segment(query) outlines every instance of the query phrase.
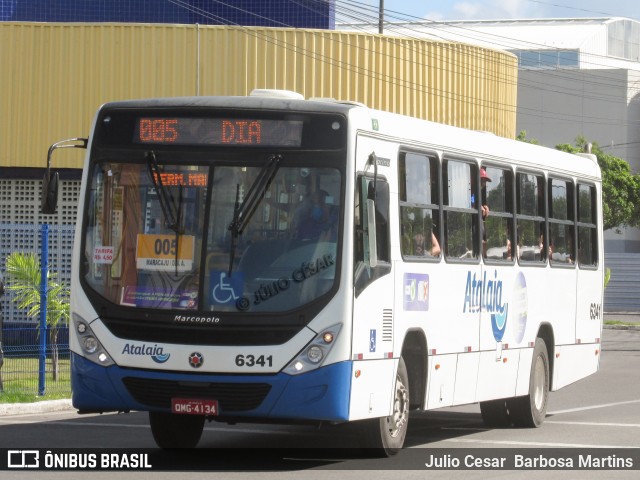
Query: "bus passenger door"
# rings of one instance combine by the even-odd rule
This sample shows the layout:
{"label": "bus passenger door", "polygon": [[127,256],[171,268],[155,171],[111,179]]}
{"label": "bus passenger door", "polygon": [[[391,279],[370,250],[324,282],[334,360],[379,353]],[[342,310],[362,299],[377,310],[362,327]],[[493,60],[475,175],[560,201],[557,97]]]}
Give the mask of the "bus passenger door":
{"label": "bus passenger door", "polygon": [[354,361],[350,405],[350,420],[379,417],[390,415],[396,361],[392,359],[396,354],[393,350],[393,313],[394,291],[393,277],[391,273],[390,250],[389,205],[389,186],[384,178],[378,177],[374,183],[374,176],[360,175],[358,181],[354,215],[355,227],[354,257],[354,295],[352,360]]}

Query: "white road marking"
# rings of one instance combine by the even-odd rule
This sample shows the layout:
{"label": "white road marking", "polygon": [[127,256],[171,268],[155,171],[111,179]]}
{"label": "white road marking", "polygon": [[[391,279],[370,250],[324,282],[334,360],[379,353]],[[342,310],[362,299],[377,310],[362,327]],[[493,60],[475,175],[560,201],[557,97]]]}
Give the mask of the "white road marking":
{"label": "white road marking", "polygon": [[560,421],[553,421],[547,420],[543,423],[548,424],[577,425],[588,426],[592,426],[615,427],[625,427],[640,428],[640,424],[611,423],[589,422],[582,422]]}
{"label": "white road marking", "polygon": [[639,400],[635,400],[620,402],[582,407],[571,409],[560,410],[551,412],[547,412],[547,415],[556,415],[584,411],[595,409],[612,407],[622,405],[633,404],[640,403],[640,398]]}

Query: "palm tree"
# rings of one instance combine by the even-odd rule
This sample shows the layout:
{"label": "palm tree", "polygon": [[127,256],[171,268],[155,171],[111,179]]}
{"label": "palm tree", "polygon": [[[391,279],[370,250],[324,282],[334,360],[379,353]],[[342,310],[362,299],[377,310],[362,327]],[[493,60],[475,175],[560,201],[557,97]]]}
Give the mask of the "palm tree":
{"label": "palm tree", "polygon": [[[36,255],[16,252],[9,255],[6,260],[7,290],[16,292],[14,300],[20,309],[27,309],[27,315],[32,318],[38,318],[40,314],[41,276],[40,263]],[[53,380],[56,381],[58,377],[58,355],[57,340],[59,328],[68,324],[69,316],[69,289],[54,281],[56,274],[47,271],[47,325],[50,332],[50,338],[52,349]]]}

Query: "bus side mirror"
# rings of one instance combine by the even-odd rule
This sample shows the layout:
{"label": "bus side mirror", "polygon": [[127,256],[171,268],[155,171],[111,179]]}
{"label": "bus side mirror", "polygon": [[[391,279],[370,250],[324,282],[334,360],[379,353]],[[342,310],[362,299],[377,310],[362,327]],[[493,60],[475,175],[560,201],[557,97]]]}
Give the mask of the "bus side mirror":
{"label": "bus side mirror", "polygon": [[41,214],[55,214],[57,206],[59,179],[59,172],[52,172],[48,168],[43,178],[42,187],[41,210]]}
{"label": "bus side mirror", "polygon": [[41,210],[41,214],[55,214],[57,205],[59,182],[59,172],[51,172],[51,159],[54,151],[59,148],[78,148],[87,149],[88,143],[88,138],[73,138],[55,143],[49,147],[47,158],[46,172],[43,178],[42,187]]}

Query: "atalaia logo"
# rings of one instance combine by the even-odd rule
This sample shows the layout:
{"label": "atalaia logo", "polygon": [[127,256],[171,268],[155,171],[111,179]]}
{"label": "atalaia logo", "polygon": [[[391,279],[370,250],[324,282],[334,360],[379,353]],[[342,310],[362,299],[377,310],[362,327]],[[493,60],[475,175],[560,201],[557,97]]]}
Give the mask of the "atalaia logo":
{"label": "atalaia logo", "polygon": [[165,353],[162,346],[161,348],[156,344],[152,345],[142,344],[128,343],[124,345],[122,354],[137,356],[150,356],[153,361],[157,363],[165,363],[170,357],[170,353]]}
{"label": "atalaia logo", "polygon": [[466,284],[463,309],[463,313],[475,313],[483,311],[491,314],[491,322],[494,338],[499,342],[503,338],[507,324],[509,307],[508,303],[503,301],[503,282],[498,276],[498,271],[494,270],[492,278],[486,270],[479,279],[476,273],[468,272]]}

